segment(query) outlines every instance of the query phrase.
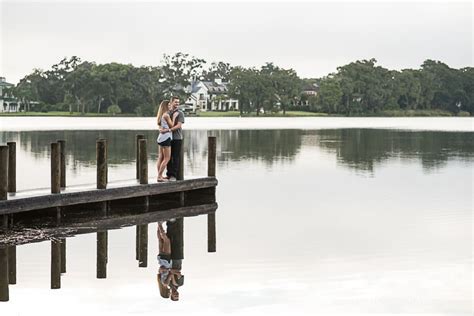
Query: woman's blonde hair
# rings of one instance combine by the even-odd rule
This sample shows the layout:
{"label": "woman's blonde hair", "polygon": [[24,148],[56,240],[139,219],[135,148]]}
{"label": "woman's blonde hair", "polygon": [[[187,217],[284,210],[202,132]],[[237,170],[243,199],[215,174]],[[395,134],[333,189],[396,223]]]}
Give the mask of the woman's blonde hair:
{"label": "woman's blonde hair", "polygon": [[159,107],[158,110],[157,117],[158,125],[161,126],[161,121],[163,114],[167,112],[168,110],[169,101],[167,100],[165,100],[161,102]]}

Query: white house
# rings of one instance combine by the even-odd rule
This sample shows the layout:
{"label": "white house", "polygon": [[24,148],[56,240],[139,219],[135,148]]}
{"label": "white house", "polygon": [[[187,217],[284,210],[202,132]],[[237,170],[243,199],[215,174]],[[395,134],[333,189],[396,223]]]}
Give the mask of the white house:
{"label": "white house", "polygon": [[203,111],[220,111],[239,110],[239,105],[238,100],[230,98],[228,95],[228,83],[224,82],[220,79],[216,79],[215,81],[192,81],[190,86],[185,91],[191,94],[186,101],[185,106],[192,109],[193,113],[198,110]]}
{"label": "white house", "polygon": [[19,104],[17,100],[4,94],[4,89],[7,88],[13,87],[14,85],[10,83],[6,82],[4,77],[0,77],[0,112],[18,112],[19,110]]}

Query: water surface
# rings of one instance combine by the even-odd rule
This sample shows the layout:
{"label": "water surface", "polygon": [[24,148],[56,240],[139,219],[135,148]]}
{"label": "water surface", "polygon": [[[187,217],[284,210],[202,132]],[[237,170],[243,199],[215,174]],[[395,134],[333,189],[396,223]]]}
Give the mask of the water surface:
{"label": "water surface", "polygon": [[[17,247],[18,284],[10,287],[11,302],[0,304],[0,315],[81,315],[85,313],[103,315],[172,313],[176,315],[202,314],[271,315],[338,313],[343,315],[418,313],[453,315],[472,315],[472,258],[474,134],[468,129],[461,131],[434,131],[425,126],[424,131],[365,128],[236,130],[232,129],[207,131],[203,129],[185,131],[185,175],[204,175],[207,164],[207,134],[218,136],[217,253],[207,254],[206,217],[185,218],[185,258],[182,269],[187,278],[178,303],[159,297],[156,281],[157,265],[150,259],[148,269],[137,268],[135,258],[135,229],[126,228],[109,232],[109,253],[108,276],[106,280],[95,280],[95,234],[68,238],[68,271],[62,278],[62,290],[49,290],[49,241]],[[134,131],[102,130],[26,131],[0,133],[0,142],[17,141],[19,179],[17,185],[19,190],[49,186],[49,143],[58,139],[67,139],[68,184],[91,183],[95,178],[95,139],[100,136],[109,140],[109,177],[110,181],[134,178],[135,171]],[[156,256],[157,244],[153,238],[156,227],[150,225],[149,258]],[[153,173],[156,154],[150,152],[149,170]],[[156,136],[154,131],[144,131],[151,144]]]}

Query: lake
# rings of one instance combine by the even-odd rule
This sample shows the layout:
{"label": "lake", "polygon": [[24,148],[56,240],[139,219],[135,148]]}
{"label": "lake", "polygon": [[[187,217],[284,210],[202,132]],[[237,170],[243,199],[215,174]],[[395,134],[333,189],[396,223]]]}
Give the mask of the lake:
{"label": "lake", "polygon": [[[139,268],[135,259],[135,227],[109,231],[107,280],[96,279],[96,233],[67,238],[67,273],[63,275],[61,290],[50,290],[50,241],[17,246],[17,284],[10,286],[10,302],[0,304],[0,315],[103,315],[172,313],[176,315],[231,315],[401,314],[472,315],[473,291],[473,212],[474,120],[470,118],[355,118],[253,119],[211,119],[189,118],[185,126],[185,177],[205,175],[207,166],[207,135],[217,136],[217,252],[207,253],[207,216],[185,218],[183,273],[186,277],[178,303],[160,297],[156,280],[157,256],[156,224],[149,224],[148,268]],[[135,177],[135,134],[144,133],[152,147],[156,137],[153,118],[0,118],[0,142],[17,141],[18,191],[50,186],[50,143],[65,138],[68,185],[95,183],[95,139],[102,136],[108,140],[109,182]],[[149,152],[149,172],[155,176],[156,149]]]}

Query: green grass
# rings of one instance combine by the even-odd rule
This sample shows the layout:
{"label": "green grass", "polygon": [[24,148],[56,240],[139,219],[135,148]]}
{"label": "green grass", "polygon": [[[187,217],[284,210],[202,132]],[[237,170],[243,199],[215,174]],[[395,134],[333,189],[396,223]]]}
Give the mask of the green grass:
{"label": "green grass", "polygon": [[[431,117],[454,116],[452,113],[440,110],[387,110],[372,114],[352,115],[350,116],[367,117]],[[79,112],[70,113],[66,111],[51,111],[49,112],[29,112],[7,113],[0,113],[0,116],[39,116],[90,117],[114,117],[113,115],[106,113],[90,113],[82,114]],[[347,117],[342,114],[335,114],[319,113],[299,111],[287,111],[285,116],[282,112],[274,113],[260,114],[259,117],[340,117]],[[212,111],[210,112],[201,112],[196,116],[201,117],[240,117],[240,112],[236,111],[221,112],[217,111]],[[116,114],[115,117],[136,117],[136,114],[130,113]],[[257,117],[255,112],[250,113],[244,113],[242,117]],[[468,111],[459,116],[469,115]]]}
{"label": "green grass", "polygon": [[380,114],[375,116],[392,117],[435,117],[446,116],[444,117],[454,116],[451,112],[440,110],[386,110],[381,112],[380,113]]}
{"label": "green grass", "polygon": [[[51,111],[47,112],[26,112],[4,113],[0,113],[0,116],[57,116],[80,117],[112,117],[113,115],[106,113],[87,113],[83,114],[79,112],[75,112],[71,113],[67,111]],[[131,116],[136,117],[136,115],[132,113],[127,113],[129,114],[118,114],[114,116],[118,116],[127,117]]]}
{"label": "green grass", "polygon": [[[329,115],[325,113],[318,113],[299,111],[287,111],[285,115],[283,115],[283,112],[274,113],[260,114],[258,117],[309,117],[324,116]],[[240,112],[236,111],[220,112],[216,111],[208,112],[201,112],[196,116],[203,117],[240,117]],[[241,116],[246,117],[257,117],[255,111],[251,113],[245,113]]]}

